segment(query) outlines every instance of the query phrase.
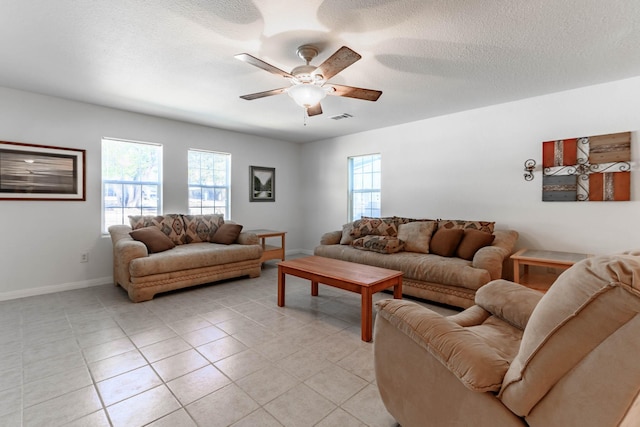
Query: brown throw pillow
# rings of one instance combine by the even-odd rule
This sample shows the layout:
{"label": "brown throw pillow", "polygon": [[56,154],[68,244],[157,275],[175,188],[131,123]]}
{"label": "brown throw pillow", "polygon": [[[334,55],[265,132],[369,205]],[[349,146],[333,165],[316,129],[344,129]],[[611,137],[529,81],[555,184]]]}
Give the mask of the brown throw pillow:
{"label": "brown throw pillow", "polygon": [[217,243],[224,244],[228,245],[234,243],[237,239],[243,227],[241,224],[223,223],[217,230],[213,236],[210,241],[213,243]]}
{"label": "brown throw pillow", "polygon": [[456,253],[456,249],[464,234],[464,229],[453,229],[439,228],[431,239],[429,247],[430,253],[447,257],[452,257]]}
{"label": "brown throw pillow", "polygon": [[481,248],[490,245],[491,245],[496,236],[490,233],[473,229],[464,229],[464,235],[457,249],[457,256],[463,259],[472,260],[476,252]]}
{"label": "brown throw pillow", "polygon": [[131,231],[129,234],[134,240],[142,242],[147,248],[150,253],[158,253],[175,247],[173,241],[156,226],[151,226],[142,228]]}

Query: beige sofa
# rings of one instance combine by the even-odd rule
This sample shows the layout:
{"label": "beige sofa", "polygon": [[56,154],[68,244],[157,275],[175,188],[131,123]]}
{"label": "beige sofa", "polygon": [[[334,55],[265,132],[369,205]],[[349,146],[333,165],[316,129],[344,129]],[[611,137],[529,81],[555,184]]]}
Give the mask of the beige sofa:
{"label": "beige sofa", "polygon": [[374,362],[377,384],[386,409],[403,427],[424,426],[539,426],[543,427],[636,426],[640,425],[640,284],[640,257],[629,254],[592,257],[575,265],[561,275],[545,295],[508,281],[499,280],[482,287],[476,294],[476,305],[454,316],[444,317],[414,302],[388,299],[378,302],[374,340]]}
{"label": "beige sofa", "polygon": [[[473,306],[475,293],[478,289],[492,280],[503,278],[503,267],[508,262],[519,234],[511,230],[494,230],[494,223],[488,222],[453,220],[444,220],[432,221],[432,232],[425,231],[434,235],[439,228],[463,228],[485,231],[495,236],[491,244],[480,249],[469,259],[463,259],[457,256],[443,256],[424,252],[428,250],[429,241],[432,237],[427,236],[423,252],[418,252],[402,249],[394,253],[382,253],[371,250],[363,250],[353,245],[361,234],[353,232],[354,227],[360,226],[362,220],[343,225],[343,230],[325,233],[321,239],[320,245],[315,248],[314,255],[396,270],[403,271],[403,294],[463,308]],[[399,237],[409,240],[403,236],[402,229],[408,223],[422,222],[425,226],[429,220],[415,220],[397,217],[385,218],[387,227],[383,230],[383,226],[378,226],[376,232],[397,235],[398,230],[393,228],[394,221],[400,231]],[[400,244],[405,245],[404,241],[400,238]],[[409,246],[405,249],[413,249]]]}
{"label": "beige sofa", "polygon": [[[170,214],[163,216],[130,217],[132,226],[116,225],[108,228],[113,243],[114,283],[123,287],[133,302],[149,301],[157,293],[243,276],[258,277],[261,273],[261,261],[262,249],[258,237],[252,233],[240,233],[232,244],[211,243],[216,231],[223,228],[224,221],[220,215],[193,215]],[[133,230],[139,231],[148,227],[157,228],[171,240],[170,248],[159,252],[151,252],[145,243],[136,240],[130,235]]]}

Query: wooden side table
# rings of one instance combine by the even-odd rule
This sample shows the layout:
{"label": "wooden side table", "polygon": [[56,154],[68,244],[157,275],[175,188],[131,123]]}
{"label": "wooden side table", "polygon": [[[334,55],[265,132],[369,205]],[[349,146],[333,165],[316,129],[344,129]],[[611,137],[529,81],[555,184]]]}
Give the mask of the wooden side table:
{"label": "wooden side table", "polygon": [[[261,239],[261,243],[263,250],[263,254],[261,258],[262,263],[268,260],[275,259],[285,260],[285,236],[286,232],[266,229],[257,229],[253,230],[246,230],[246,232],[254,233]],[[276,238],[278,237],[281,239],[280,246],[268,245],[265,240],[268,238]]]}
{"label": "wooden side table", "polygon": [[[514,282],[529,285],[527,278],[529,273],[528,266],[535,266],[567,269],[576,263],[589,257],[589,254],[564,252],[555,251],[525,249],[520,250],[511,256],[513,263]],[[525,281],[521,283],[521,278],[520,268],[521,264],[523,266]],[[545,284],[550,286],[550,283]]]}

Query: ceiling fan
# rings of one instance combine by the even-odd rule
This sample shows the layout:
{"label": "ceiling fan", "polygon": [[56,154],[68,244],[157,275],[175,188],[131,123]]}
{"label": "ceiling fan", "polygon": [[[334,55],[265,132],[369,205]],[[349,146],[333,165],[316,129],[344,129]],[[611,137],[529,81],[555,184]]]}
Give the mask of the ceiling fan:
{"label": "ceiling fan", "polygon": [[291,86],[277,89],[240,96],[241,99],[250,100],[286,93],[299,105],[304,108],[309,116],[323,114],[320,102],[327,95],[339,96],[374,101],[378,99],[382,93],[381,91],[334,84],[327,81],[349,66],[361,59],[360,55],[344,45],[318,67],[310,65],[311,60],[317,56],[320,51],[313,45],[303,45],[298,48],[296,52],[299,57],[304,60],[307,64],[296,67],[289,73],[278,68],[247,53],[237,54],[235,58],[274,74],[284,77],[291,82]]}

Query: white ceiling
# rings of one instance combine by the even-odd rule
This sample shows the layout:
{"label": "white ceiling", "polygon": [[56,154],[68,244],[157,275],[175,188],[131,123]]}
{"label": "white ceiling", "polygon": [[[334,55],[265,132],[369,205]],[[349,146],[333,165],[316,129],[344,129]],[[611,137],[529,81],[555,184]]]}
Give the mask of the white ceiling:
{"label": "white ceiling", "polygon": [[[257,0],[1,0],[0,5],[0,86],[8,87],[295,142],[306,142],[419,120],[440,115],[640,75],[640,0],[631,0]],[[336,76],[329,82],[384,91],[377,102],[329,96],[322,103],[324,114],[304,120],[304,112],[285,94],[250,101],[240,100],[239,95],[289,86],[287,80],[234,59],[234,54],[246,52],[287,71],[303,63],[296,55],[298,45],[314,44],[322,51],[311,64],[318,65],[344,44],[361,54],[363,58]],[[330,120],[343,112],[355,116],[349,120]]]}

